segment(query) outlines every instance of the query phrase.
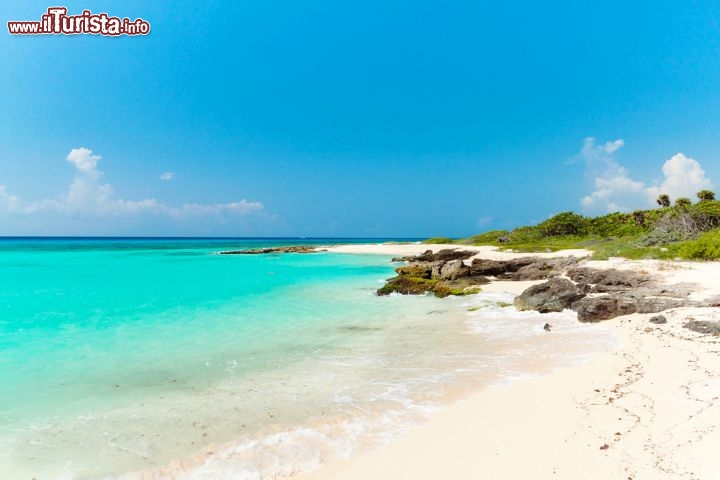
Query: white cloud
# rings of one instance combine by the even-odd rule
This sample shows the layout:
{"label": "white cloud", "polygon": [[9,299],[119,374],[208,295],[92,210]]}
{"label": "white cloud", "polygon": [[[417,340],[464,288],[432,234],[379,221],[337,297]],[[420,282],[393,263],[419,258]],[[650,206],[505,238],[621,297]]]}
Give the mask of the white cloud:
{"label": "white cloud", "polygon": [[584,140],[581,155],[586,165],[586,173],[592,180],[595,188],[593,192],[581,199],[581,205],[586,213],[606,213],[612,211],[627,210],[645,199],[644,191],[645,185],[641,182],[632,179],[625,168],[614,160],[614,154],[624,146],[624,140],[618,139],[598,146],[593,137],[589,137]]}
{"label": "white cloud", "polygon": [[90,172],[95,172],[97,164],[102,157],[98,155],[94,155],[92,151],[81,146],[80,148],[72,149],[66,159],[74,165],[79,171]]}
{"label": "white cloud", "polygon": [[[264,204],[243,199],[235,202],[206,205],[196,204],[185,204],[179,207],[167,206],[152,198],[137,200],[127,200],[116,197],[114,190],[110,184],[100,182],[103,173],[96,168],[102,157],[94,154],[91,150],[83,147],[71,150],[66,159],[75,167],[75,175],[66,192],[57,199],[45,199],[33,202],[24,201],[17,196],[9,193],[6,185],[0,185],[0,214],[29,216],[35,214],[50,213],[95,218],[146,215],[154,215],[176,220],[187,219],[195,220],[199,217],[211,217],[216,220],[227,221],[252,214],[263,214]],[[172,173],[168,172],[162,175],[168,175],[172,178]]]}
{"label": "white cloud", "polygon": [[586,165],[586,174],[594,183],[594,190],[580,200],[583,211],[590,214],[607,213],[617,211],[626,211],[654,206],[658,194],[665,193],[674,199],[684,196],[692,198],[698,190],[712,187],[712,183],[705,176],[705,172],[697,161],[679,153],[665,162],[662,168],[664,179],[659,185],[649,185],[644,182],[631,178],[628,171],[614,159],[614,154],[624,145],[624,141],[620,139],[600,145],[595,144],[595,138],[589,137],[584,140],[581,155]]}
{"label": "white cloud", "polygon": [[173,180],[175,176],[175,173],[173,172],[165,172],[159,176],[160,180],[167,181]]}
{"label": "white cloud", "polygon": [[20,200],[17,196],[12,195],[7,192],[7,187],[4,185],[0,185],[0,213],[4,212],[9,213],[17,211]]}
{"label": "white cloud", "polygon": [[206,205],[192,204],[186,204],[179,208],[167,208],[166,212],[175,218],[179,218],[189,216],[206,216],[210,215],[221,216],[225,214],[245,215],[254,212],[259,212],[263,210],[263,204],[259,202],[250,202],[244,199],[238,202],[223,204]]}
{"label": "white cloud", "polygon": [[705,172],[699,163],[695,160],[686,156],[682,153],[678,153],[664,163],[662,169],[664,176],[663,182],[658,186],[648,187],[647,192],[648,197],[653,200],[660,194],[668,194],[672,200],[682,197],[694,199],[697,192],[704,189],[710,189],[714,186],[711,181],[705,177]]}

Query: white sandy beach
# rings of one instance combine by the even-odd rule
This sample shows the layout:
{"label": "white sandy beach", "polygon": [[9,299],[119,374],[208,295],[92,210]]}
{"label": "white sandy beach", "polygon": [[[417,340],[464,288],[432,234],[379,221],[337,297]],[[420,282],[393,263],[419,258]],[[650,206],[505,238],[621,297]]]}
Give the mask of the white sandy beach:
{"label": "white sandy beach", "polygon": [[[720,308],[680,308],[663,311],[668,323],[658,325],[647,322],[651,314],[632,314],[601,323],[612,328],[619,341],[616,350],[593,358],[587,363],[545,376],[488,388],[434,415],[428,423],[413,429],[390,445],[300,476],[303,480],[462,479],[490,478],[495,479],[715,479],[720,475],[720,458],[717,454],[720,437],[720,338],[690,331],[682,326],[688,319],[720,321]],[[607,260],[586,263],[594,268],[640,269],[663,279],[664,283],[694,283],[692,298],[706,299],[720,294],[720,263]],[[429,245],[355,245],[331,248],[334,252],[412,255],[428,249],[459,248],[476,250],[484,258],[502,259],[520,255],[484,247]],[[483,290],[518,293],[534,282],[497,282],[483,286]],[[586,255],[586,251],[565,251],[541,256]]]}

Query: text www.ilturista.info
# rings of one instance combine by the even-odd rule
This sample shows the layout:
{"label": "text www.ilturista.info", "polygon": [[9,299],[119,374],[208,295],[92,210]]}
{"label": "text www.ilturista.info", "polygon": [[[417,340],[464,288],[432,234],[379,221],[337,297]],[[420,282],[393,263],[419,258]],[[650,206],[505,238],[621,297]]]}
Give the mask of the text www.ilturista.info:
{"label": "text www.ilturista.info", "polygon": [[79,15],[67,16],[67,7],[50,7],[42,16],[40,21],[7,21],[9,34],[18,35],[63,34],[69,35],[80,34],[89,34],[113,36],[128,35],[147,35],[150,31],[150,24],[141,18],[131,21],[127,18],[112,17],[104,13],[94,14],[89,10],[85,10]]}

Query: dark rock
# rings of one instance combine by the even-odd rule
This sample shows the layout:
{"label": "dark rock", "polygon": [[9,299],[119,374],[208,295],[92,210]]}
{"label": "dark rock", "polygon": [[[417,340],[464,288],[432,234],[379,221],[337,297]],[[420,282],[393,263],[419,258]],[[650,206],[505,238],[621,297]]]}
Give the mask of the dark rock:
{"label": "dark rock", "polygon": [[586,297],[572,305],[572,309],[577,311],[579,320],[583,322],[595,322],[633,313],[657,313],[672,308],[684,306],[694,306],[698,303],[683,299],[651,296],[652,292],[646,289],[620,291],[598,296]]}
{"label": "dark rock", "polygon": [[637,288],[640,286],[649,284],[652,280],[648,275],[634,272],[614,269],[600,270],[583,267],[569,269],[566,274],[574,281],[578,283],[589,284],[593,285],[591,291],[595,293],[602,293],[626,290],[632,288]]}
{"label": "dark rock", "polygon": [[430,261],[441,261],[462,260],[467,259],[475,255],[477,253],[469,251],[452,249],[443,249],[434,254]]}
{"label": "dark rock", "polygon": [[720,335],[720,322],[698,321],[692,319],[683,325],[684,327],[696,332],[700,333],[713,335],[717,336]]}
{"label": "dark rock", "polygon": [[634,299],[636,306],[636,311],[639,313],[658,313],[673,308],[695,304],[693,302],[688,302],[682,299],[662,297],[654,297],[643,295],[642,292],[636,292],[630,297]]}
{"label": "dark rock", "polygon": [[720,295],[715,295],[706,299],[702,302],[702,306],[711,307],[720,307]]}
{"label": "dark rock", "polygon": [[544,330],[548,332],[550,332],[552,327],[549,323],[545,323],[543,327]]}
{"label": "dark rock", "polygon": [[554,276],[558,276],[564,269],[577,264],[577,259],[572,257],[551,259],[544,259],[536,257],[523,257],[504,261],[481,259],[473,259],[470,269],[473,275],[489,275],[497,277],[504,280],[535,280],[546,279]]}
{"label": "dark rock", "polygon": [[508,260],[504,262],[506,266],[506,272],[516,272],[522,268],[529,265],[536,263],[542,260],[537,257],[520,257],[520,258]]}
{"label": "dark rock", "polygon": [[437,281],[423,278],[406,275],[401,275],[388,280],[384,286],[377,290],[377,294],[381,296],[388,295],[395,292],[402,294],[414,294],[416,295],[431,292],[437,283]]}
{"label": "dark rock", "polygon": [[667,320],[665,316],[661,315],[657,316],[654,316],[649,319],[650,324],[651,323],[658,324],[663,324],[667,323]]}
{"label": "dark rock", "polygon": [[554,311],[558,312],[570,307],[575,302],[584,296],[571,281],[563,278],[552,278],[545,282],[531,287],[527,289],[519,296],[515,298],[514,303],[518,310],[536,310],[542,313]]}
{"label": "dark rock", "polygon": [[696,289],[697,285],[686,283],[677,283],[679,284],[667,285],[649,286],[648,289],[651,293],[651,295],[681,298],[687,297]]}
{"label": "dark rock", "polygon": [[612,295],[602,295],[604,296],[585,297],[573,303],[572,309],[576,311],[578,315],[578,320],[582,322],[595,322],[633,313],[637,312],[637,306],[632,300],[622,296]]}
{"label": "dark rock", "polygon": [[506,262],[477,258],[472,261],[470,268],[473,275],[487,275],[494,276],[502,274],[506,272]]}
{"label": "dark rock", "polygon": [[532,280],[543,280],[560,275],[565,269],[576,264],[578,260],[573,257],[558,258],[550,259],[541,259],[534,257],[529,258],[533,261],[528,263],[526,258],[517,259],[523,261],[508,266],[507,273],[498,275],[498,279],[519,281]]}
{"label": "dark rock", "polygon": [[456,288],[465,288],[477,286],[485,284],[490,283],[490,281],[487,277],[479,276],[470,276],[466,277],[461,277],[447,282],[451,287]]}
{"label": "dark rock", "polygon": [[407,264],[396,268],[397,277],[391,279],[381,288],[377,291],[378,295],[385,295],[395,292],[403,294],[417,294],[432,293],[440,297],[451,295],[463,295],[476,292],[476,289],[469,288],[489,281],[485,278],[477,275],[473,276],[470,267],[466,265],[463,260],[474,255],[474,252],[449,249],[444,249],[434,253],[430,249],[420,255],[408,257],[395,258],[394,261],[407,261]]}
{"label": "dark rock", "polygon": [[558,276],[560,271],[547,262],[542,261],[525,266],[514,272],[505,273],[498,276],[499,279],[517,281],[538,280],[542,280]]}
{"label": "dark rock", "polygon": [[439,272],[438,278],[441,280],[454,280],[458,278],[465,277],[470,275],[471,271],[470,267],[466,266],[462,259],[457,259],[443,264]]}
{"label": "dark rock", "polygon": [[413,276],[427,279],[431,279],[432,269],[432,264],[426,263],[416,262],[401,266],[395,269],[395,270],[398,275],[402,275]]}
{"label": "dark rock", "polygon": [[409,262],[433,262],[440,261],[445,262],[458,259],[467,259],[475,255],[475,252],[455,249],[443,249],[434,254],[432,250],[429,249],[420,255],[412,256],[396,257],[391,260],[394,262],[400,261]]}
{"label": "dark rock", "polygon": [[462,287],[447,282],[434,279],[426,279],[405,275],[401,275],[388,280],[384,286],[377,290],[378,296],[384,296],[393,293],[398,293],[408,295],[419,295],[431,293],[438,297],[442,298],[451,295],[464,295],[471,292]]}
{"label": "dark rock", "polygon": [[310,246],[285,246],[281,247],[274,247],[255,249],[224,251],[218,253],[225,255],[246,255],[261,254],[284,253],[314,253],[328,251],[325,249],[321,249]]}

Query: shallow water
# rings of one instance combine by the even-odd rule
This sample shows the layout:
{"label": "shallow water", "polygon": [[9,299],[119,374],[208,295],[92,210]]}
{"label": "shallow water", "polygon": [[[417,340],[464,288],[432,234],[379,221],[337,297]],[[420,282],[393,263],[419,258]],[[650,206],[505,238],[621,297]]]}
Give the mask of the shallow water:
{"label": "shallow water", "polygon": [[[233,256],[214,255],[218,250],[249,246],[251,242],[198,240],[20,241],[0,243],[0,463],[10,478],[90,478],[119,477],[216,479],[263,478],[315,468],[325,462],[391,440],[411,425],[422,421],[437,408],[489,383],[547,372],[608,348],[613,342],[608,330],[576,323],[572,314],[545,316],[497,306],[513,297],[487,293],[465,298],[377,297],[373,291],[394,272],[387,256],[338,254]],[[547,320],[555,326],[551,335],[541,329]]]}

